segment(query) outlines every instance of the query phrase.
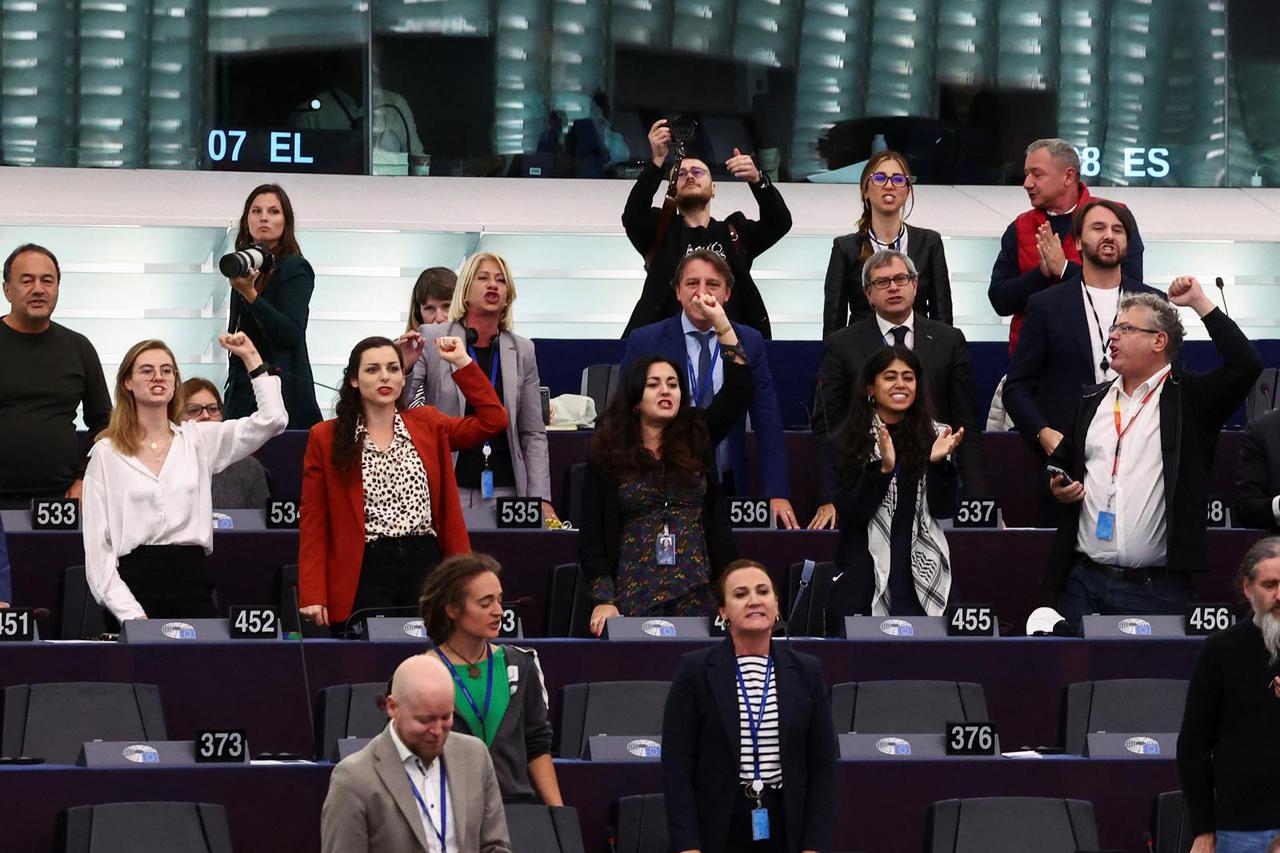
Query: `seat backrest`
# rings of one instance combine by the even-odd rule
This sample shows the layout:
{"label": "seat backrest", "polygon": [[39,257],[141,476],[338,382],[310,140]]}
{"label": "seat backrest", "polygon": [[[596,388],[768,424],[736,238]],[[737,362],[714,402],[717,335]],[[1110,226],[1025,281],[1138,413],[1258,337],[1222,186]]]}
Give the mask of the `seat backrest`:
{"label": "seat backrest", "polygon": [[663,681],[616,681],[573,684],[562,687],[559,709],[559,756],[565,758],[585,758],[590,736],[597,735],[653,736],[661,734],[664,708],[671,683]]}
{"label": "seat backrest", "polygon": [[668,836],[663,793],[621,797],[615,805],[616,853],[668,853]]}
{"label": "seat backrest", "polygon": [[15,685],[3,690],[3,723],[0,729],[0,755],[42,757],[50,764],[74,764],[85,741],[165,740],[166,732],[158,687],[154,685],[99,682],[70,682]]}
{"label": "seat backrest", "polygon": [[218,804],[171,802],[133,802],[71,807],[60,816],[63,853],[113,853],[126,850],[130,853],[233,853],[224,806]]}
{"label": "seat backrest", "polygon": [[577,811],[572,807],[561,807],[555,808],[540,804],[512,803],[504,806],[510,840],[513,853],[585,853]]}
{"label": "seat backrest", "polygon": [[593,364],[583,368],[580,390],[581,394],[592,398],[595,402],[597,418],[603,416],[609,401],[619,385],[620,364]]}
{"label": "seat backrest", "polygon": [[577,563],[564,563],[553,567],[551,576],[546,629],[548,637],[588,637],[591,611],[592,607],[585,579]]}
{"label": "seat backrest", "polygon": [[918,680],[901,680],[835,684],[831,689],[832,713],[837,732],[882,733],[942,734],[948,722],[989,721],[983,685],[970,682]]}
{"label": "seat backrest", "polygon": [[94,599],[89,589],[83,565],[68,566],[63,572],[61,596],[61,606],[58,635],[60,639],[97,639],[106,629],[105,611]]}
{"label": "seat backrest", "polygon": [[1054,798],[1024,797],[998,797],[940,801],[930,805],[926,818],[926,853],[1023,853],[1031,848],[1040,853],[1074,853],[1082,849],[1096,849],[1098,845],[1096,824],[1092,804],[1086,801]]}
{"label": "seat backrest", "polygon": [[1089,732],[1178,732],[1181,728],[1187,685],[1187,681],[1175,679],[1115,679],[1070,684],[1065,690],[1060,728],[1064,750],[1070,754],[1083,754]]}
{"label": "seat backrest", "polygon": [[820,561],[816,564],[808,586],[802,593],[800,587],[804,569],[804,562],[791,563],[788,569],[786,611],[784,615],[788,618],[787,633],[791,636],[828,636],[827,602],[830,596],[835,565],[832,561]]}
{"label": "seat backrest", "polygon": [[1153,853],[1189,853],[1194,841],[1188,810],[1184,806],[1184,799],[1181,791],[1161,792],[1153,798],[1151,822],[1151,832],[1153,840]]}
{"label": "seat backrest", "polygon": [[584,515],[582,489],[586,471],[586,462],[580,462],[569,466],[564,473],[562,481],[561,504],[559,508],[563,519],[579,525]]}
{"label": "seat backrest", "polygon": [[331,634],[328,628],[300,618],[297,588],[299,583],[298,563],[283,564],[273,580],[273,597],[279,609],[282,635],[300,632],[303,637],[329,638]]}
{"label": "seat backrest", "polygon": [[377,697],[386,691],[386,682],[368,682],[364,683],[335,685],[319,691],[317,712],[320,742],[317,757],[321,760],[337,760],[337,742],[346,737],[373,738],[387,726],[387,715],[377,704]]}

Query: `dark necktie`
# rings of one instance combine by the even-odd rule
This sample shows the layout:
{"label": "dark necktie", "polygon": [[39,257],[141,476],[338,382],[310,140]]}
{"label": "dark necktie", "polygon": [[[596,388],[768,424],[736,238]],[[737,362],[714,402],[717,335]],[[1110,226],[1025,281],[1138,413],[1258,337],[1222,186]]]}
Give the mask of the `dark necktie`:
{"label": "dark necktie", "polygon": [[700,346],[697,369],[696,387],[692,390],[696,397],[693,402],[698,407],[705,408],[709,405],[714,394],[712,373],[712,361],[710,343],[715,334],[714,329],[704,332],[694,331],[688,332],[699,340]]}
{"label": "dark necktie", "polygon": [[899,346],[904,346],[907,333],[909,331],[907,327],[903,326],[898,326],[891,329],[891,333],[894,345]]}

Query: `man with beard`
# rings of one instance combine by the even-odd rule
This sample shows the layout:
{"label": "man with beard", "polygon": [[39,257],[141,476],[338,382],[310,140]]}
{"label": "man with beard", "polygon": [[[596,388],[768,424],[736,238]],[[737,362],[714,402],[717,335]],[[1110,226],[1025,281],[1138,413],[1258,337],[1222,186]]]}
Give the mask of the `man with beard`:
{"label": "man with beard", "polygon": [[658,119],[648,133],[653,159],[646,161],[624,207],[622,222],[629,240],[646,261],[647,274],[641,295],[623,334],[624,339],[636,328],[663,321],[680,310],[671,282],[678,262],[693,250],[708,249],[726,258],[735,281],[733,302],[725,305],[729,320],[755,328],[766,340],[771,338],[770,320],[759,290],[750,275],[752,261],[782,238],[791,229],[792,219],[785,202],[766,174],[758,170],[751,157],[736,148],[724,166],[732,176],[747,181],[760,209],[760,220],[751,220],[739,211],[722,220],[711,217],[711,202],[717,192],[706,161],[687,156],[678,163],[676,209],[672,214],[650,205],[666,174],[663,167],[667,158],[672,135],[666,119]]}
{"label": "man with beard", "polygon": [[329,853],[397,853],[404,850],[440,853],[511,853],[501,794],[489,752],[483,741],[465,734],[451,734],[456,695],[451,674],[435,656],[423,654],[406,659],[396,670],[384,705],[389,721],[387,728],[360,751],[341,761],[333,771],[322,811],[322,852]]}
{"label": "man with beard", "polygon": [[[1171,283],[1168,301],[1149,293],[1124,294],[1109,332],[1107,359],[1118,378],[1088,388],[1079,401],[1074,420],[1048,461],[1071,477],[1055,475],[1048,480],[1054,498],[1065,505],[1051,549],[1044,588],[1058,594],[1058,611],[1074,625],[1086,614],[1181,614],[1194,589],[1192,575],[1207,571],[1206,508],[1209,476],[1220,430],[1245,397],[1262,369],[1261,357],[1237,325],[1215,306],[1194,277],[1180,276]],[[1176,306],[1192,308],[1200,317],[1223,362],[1213,370],[1197,374],[1182,369],[1179,358],[1184,332]]]}
{"label": "man with beard", "polygon": [[1280,759],[1280,539],[1272,535],[1255,543],[1244,556],[1238,577],[1240,588],[1251,605],[1251,617],[1206,638],[1191,676],[1177,749],[1177,764],[1194,840],[1190,853],[1264,853],[1280,831],[1280,787],[1274,778]]}
{"label": "man with beard", "polygon": [[1146,292],[1164,296],[1159,291],[1124,275],[1122,264],[1135,229],[1130,211],[1115,202],[1095,198],[1080,208],[1075,217],[1072,232],[1082,254],[1081,275],[1031,296],[1005,383],[1004,403],[1019,431],[1042,460],[1052,453],[1070,424],[1082,387],[1116,378],[1106,353],[1109,327],[1114,323],[1121,294]]}

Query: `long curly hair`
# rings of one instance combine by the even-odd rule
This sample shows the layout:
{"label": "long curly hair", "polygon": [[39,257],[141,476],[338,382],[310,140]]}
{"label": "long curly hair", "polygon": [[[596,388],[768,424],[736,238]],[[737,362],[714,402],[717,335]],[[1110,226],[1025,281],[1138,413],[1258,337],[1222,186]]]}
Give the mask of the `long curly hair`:
{"label": "long curly hair", "polygon": [[419,610],[429,637],[438,646],[448,641],[454,632],[456,626],[446,611],[448,607],[462,608],[465,604],[467,589],[474,578],[486,572],[501,577],[501,567],[495,558],[485,553],[471,552],[451,556],[443,560],[431,573],[425,582],[419,597]]}
{"label": "long curly hair", "polygon": [[[857,224],[857,232],[865,238],[869,238],[872,218],[871,204],[868,197],[871,175],[875,173],[884,162],[894,159],[909,180],[907,185],[908,197],[913,209],[914,203],[914,195],[911,181],[912,173],[904,155],[891,150],[884,150],[872,155],[862,173],[859,184],[862,212]],[[870,239],[864,239],[859,258],[864,263],[874,251]],[[903,221],[911,214],[909,210],[903,214]]]}
{"label": "long curly hair", "polygon": [[[646,471],[661,467],[692,478],[704,473],[704,458],[710,439],[703,414],[693,407],[684,367],[656,354],[636,360],[628,367],[621,378],[621,386],[598,421],[589,449],[589,458],[619,482],[632,479]],[[644,394],[647,377],[651,366],[660,363],[670,365],[678,378],[681,398],[677,413],[662,431],[661,460],[655,459],[642,443],[637,409]]]}
{"label": "long curly hair", "polygon": [[[359,449],[356,439],[356,431],[359,420],[363,413],[363,404],[359,389],[351,383],[357,378],[363,353],[371,349],[389,347],[399,355],[399,348],[389,339],[378,335],[363,339],[354,346],[343,372],[335,410],[335,434],[331,458],[336,469],[349,471],[359,459]],[[405,369],[402,361],[401,370]]]}
{"label": "long curly hair", "polygon": [[904,362],[914,373],[916,378],[915,398],[894,433],[893,439],[895,454],[903,479],[915,479],[925,468],[935,439],[934,422],[921,361],[914,351],[904,346],[886,346],[872,355],[864,366],[859,384],[855,388],[849,414],[844,426],[846,441],[841,474],[845,482],[855,482],[861,470],[872,458],[878,439],[872,430],[875,405],[865,388],[874,385],[876,377],[897,360]]}

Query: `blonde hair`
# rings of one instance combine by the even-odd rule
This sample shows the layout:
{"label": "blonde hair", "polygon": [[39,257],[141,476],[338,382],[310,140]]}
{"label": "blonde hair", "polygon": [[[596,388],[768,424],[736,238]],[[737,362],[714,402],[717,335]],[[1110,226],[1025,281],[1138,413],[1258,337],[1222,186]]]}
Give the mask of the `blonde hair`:
{"label": "blonde hair", "polygon": [[448,314],[448,321],[461,321],[467,312],[466,300],[469,289],[475,278],[483,261],[490,260],[498,266],[508,288],[508,297],[501,314],[499,324],[501,329],[508,332],[513,331],[514,321],[512,308],[517,296],[516,286],[507,263],[502,256],[488,252],[479,252],[468,257],[464,262],[458,276]]}
{"label": "blonde hair", "polygon": [[175,424],[180,424],[186,399],[176,358],[170,348],[162,340],[150,339],[135,344],[126,354],[117,371],[115,390],[115,404],[112,410],[108,426],[96,436],[95,440],[108,439],[116,450],[124,455],[133,456],[140,447],[139,427],[135,400],[125,386],[132,373],[136,361],[141,354],[148,351],[159,350],[167,354],[174,368],[174,392],[167,408],[168,420]]}

